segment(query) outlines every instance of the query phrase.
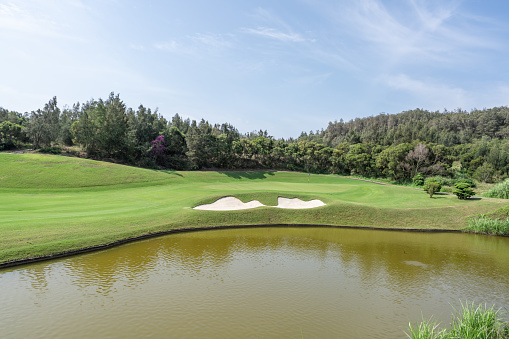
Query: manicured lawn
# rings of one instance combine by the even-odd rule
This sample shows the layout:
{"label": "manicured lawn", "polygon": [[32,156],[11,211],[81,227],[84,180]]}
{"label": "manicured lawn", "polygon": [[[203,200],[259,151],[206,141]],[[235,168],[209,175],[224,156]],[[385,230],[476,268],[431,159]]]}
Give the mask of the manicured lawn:
{"label": "manicured lawn", "polygon": [[[396,228],[437,229],[459,229],[465,226],[468,215],[489,212],[506,205],[508,201],[498,199],[460,200],[450,195],[438,195],[433,200],[421,191],[403,187],[383,185],[329,175],[310,175],[294,172],[222,172],[210,171],[190,172],[156,171],[82,159],[48,155],[0,153],[0,262],[53,254],[112,242],[116,240],[183,227],[262,224],[318,224]],[[300,198],[304,200],[321,199],[327,206],[306,210],[287,210],[265,207],[249,210],[221,212],[192,210],[195,205],[212,202],[223,196],[236,196],[245,202],[256,199],[267,205],[276,205],[278,196]]]}

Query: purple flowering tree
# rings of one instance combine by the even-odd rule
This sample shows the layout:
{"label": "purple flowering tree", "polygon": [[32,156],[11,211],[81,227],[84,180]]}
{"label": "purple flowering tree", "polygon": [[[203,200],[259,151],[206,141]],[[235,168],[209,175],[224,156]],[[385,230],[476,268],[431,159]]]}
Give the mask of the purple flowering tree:
{"label": "purple flowering tree", "polygon": [[163,135],[159,135],[156,139],[151,142],[152,147],[151,152],[151,157],[153,157],[157,164],[164,165],[166,161],[166,152],[167,148],[165,145],[164,137]]}

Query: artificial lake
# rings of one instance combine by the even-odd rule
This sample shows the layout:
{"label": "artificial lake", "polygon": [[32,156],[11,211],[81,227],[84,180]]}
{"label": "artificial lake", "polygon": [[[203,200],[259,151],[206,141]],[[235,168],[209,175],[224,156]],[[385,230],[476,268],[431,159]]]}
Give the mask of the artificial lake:
{"label": "artificial lake", "polygon": [[454,308],[461,308],[460,300],[509,308],[509,238],[458,233],[412,232],[319,227],[265,227],[259,228],[236,228],[178,233],[140,241],[96,252],[0,270],[0,330],[2,338],[137,338],[141,337],[188,338],[242,338],[404,338],[409,322],[417,323],[432,316],[438,321],[448,325]]}

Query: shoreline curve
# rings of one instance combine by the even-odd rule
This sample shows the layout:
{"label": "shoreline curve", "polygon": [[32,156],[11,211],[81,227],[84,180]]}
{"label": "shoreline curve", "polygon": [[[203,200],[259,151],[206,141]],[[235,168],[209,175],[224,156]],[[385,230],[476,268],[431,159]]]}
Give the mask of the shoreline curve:
{"label": "shoreline curve", "polygon": [[319,228],[324,227],[329,228],[379,230],[388,231],[416,232],[435,233],[457,233],[476,234],[474,233],[461,230],[441,229],[426,229],[404,228],[390,228],[363,226],[350,226],[322,224],[318,225],[314,224],[254,224],[248,225],[226,225],[210,226],[190,227],[178,228],[165,231],[156,232],[119,240],[109,243],[80,249],[62,252],[50,255],[4,262],[0,263],[0,269],[8,268],[18,266],[26,265],[38,262],[46,261],[99,251],[142,240],[178,233],[226,229],[231,228],[252,228],[275,227],[315,227]]}

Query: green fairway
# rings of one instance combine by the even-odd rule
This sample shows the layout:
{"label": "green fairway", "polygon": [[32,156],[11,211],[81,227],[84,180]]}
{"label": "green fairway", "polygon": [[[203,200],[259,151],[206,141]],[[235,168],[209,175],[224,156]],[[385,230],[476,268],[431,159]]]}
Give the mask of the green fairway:
{"label": "green fairway", "polygon": [[[402,187],[378,184],[330,175],[310,175],[305,173],[260,171],[240,172],[217,172],[213,171],[189,172],[157,171],[69,157],[48,155],[0,153],[0,262],[49,255],[113,242],[117,240],[184,227],[201,227],[227,225],[273,224],[317,224],[396,228],[429,229],[459,229],[465,226],[468,215],[489,212],[506,205],[507,201],[499,199],[459,200],[453,195],[438,195],[432,199],[421,191]],[[266,205],[276,205],[278,196],[290,198],[297,197],[304,200],[321,199],[327,206],[304,210],[288,210],[264,207],[249,210],[220,212],[192,210],[195,205],[213,202],[222,196],[235,196],[245,202],[255,199]]]}

